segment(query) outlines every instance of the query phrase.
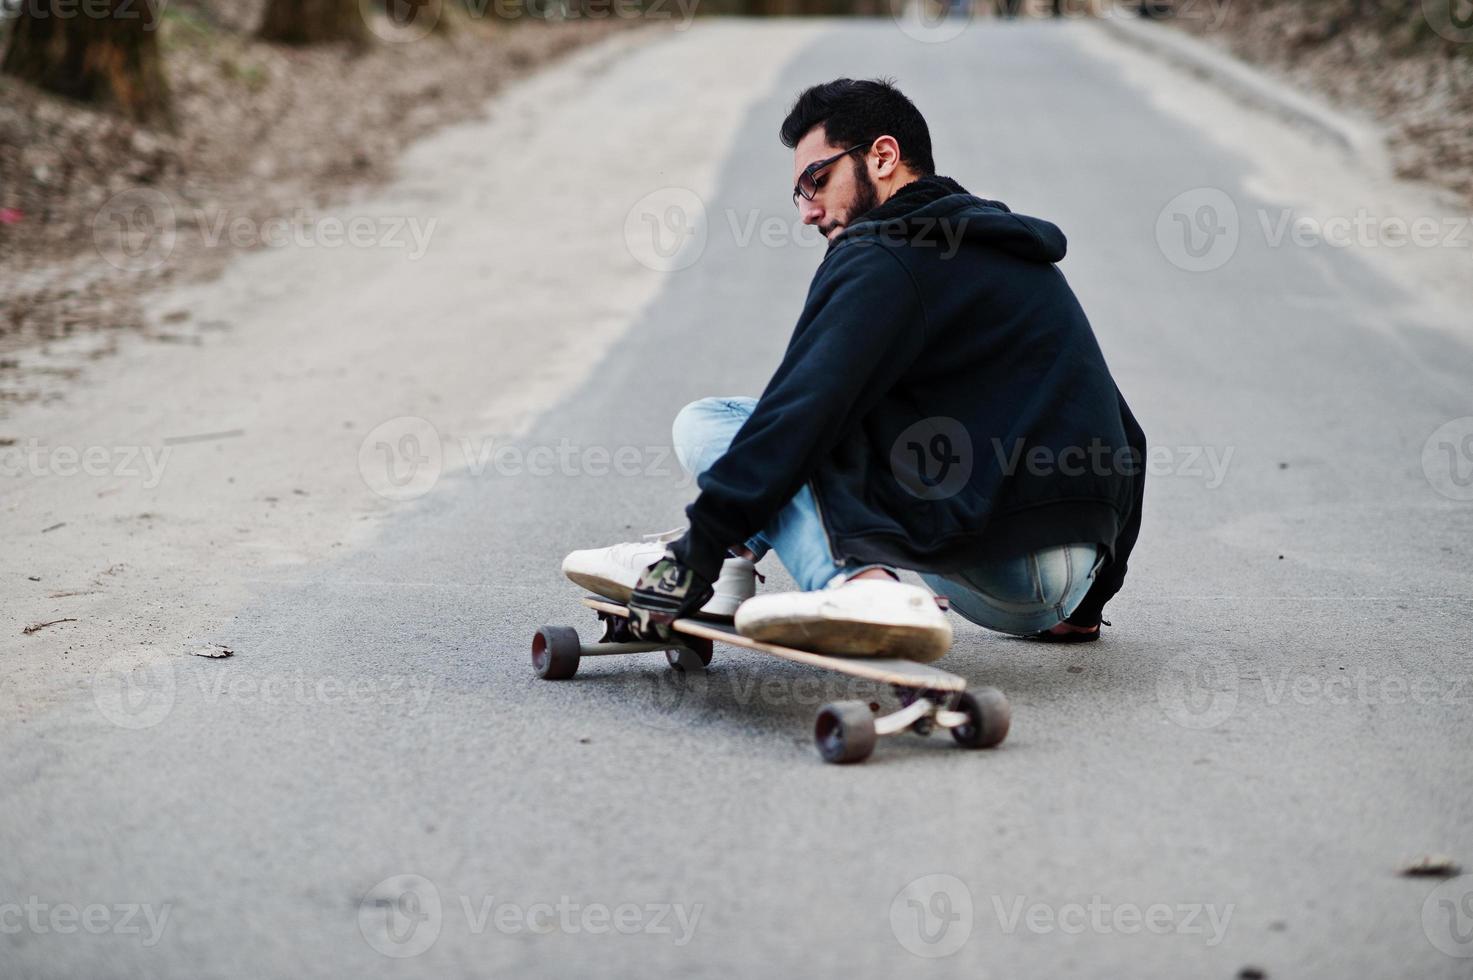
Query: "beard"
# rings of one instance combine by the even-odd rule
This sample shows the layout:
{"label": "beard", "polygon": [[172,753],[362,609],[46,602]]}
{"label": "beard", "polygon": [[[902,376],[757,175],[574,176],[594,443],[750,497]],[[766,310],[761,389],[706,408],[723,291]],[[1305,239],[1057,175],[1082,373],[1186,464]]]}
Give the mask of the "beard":
{"label": "beard", "polygon": [[859,160],[854,160],[855,194],[848,207],[844,220],[840,222],[832,222],[819,228],[820,232],[827,237],[835,228],[851,226],[860,218],[879,205],[878,190],[867,170]]}

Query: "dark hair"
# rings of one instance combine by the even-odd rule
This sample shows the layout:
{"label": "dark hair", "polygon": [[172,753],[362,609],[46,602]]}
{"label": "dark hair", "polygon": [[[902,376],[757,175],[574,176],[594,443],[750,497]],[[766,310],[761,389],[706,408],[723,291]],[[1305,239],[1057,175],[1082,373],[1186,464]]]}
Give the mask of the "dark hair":
{"label": "dark hair", "polygon": [[814,126],[823,125],[828,143],[846,147],[890,135],[898,141],[902,163],[921,176],[935,174],[929,130],[923,116],[911,101],[895,87],[892,79],[856,80],[841,78],[808,88],[800,94],[781,126],[780,135],[784,145],[792,149]]}

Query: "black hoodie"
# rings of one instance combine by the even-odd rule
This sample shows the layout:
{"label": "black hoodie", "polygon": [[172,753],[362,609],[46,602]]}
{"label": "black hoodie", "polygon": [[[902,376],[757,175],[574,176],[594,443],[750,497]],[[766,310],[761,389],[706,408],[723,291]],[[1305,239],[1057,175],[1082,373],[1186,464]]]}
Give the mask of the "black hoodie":
{"label": "black hoodie", "polygon": [[697,480],[702,493],[687,510],[691,530],[671,547],[675,556],[714,582],[728,549],[762,529],[805,483],[811,485],[833,553],[842,561],[878,562],[940,574],[1053,545],[1081,542],[1103,543],[1111,553],[1090,594],[1070,619],[1092,623],[1120,587],[1140,524],[1146,440],[1109,373],[1087,318],[1055,263],[1066,254],[1066,238],[1055,225],[973,196],[949,178],[931,176],[909,184],[831,241],[783,359],[727,453]]}

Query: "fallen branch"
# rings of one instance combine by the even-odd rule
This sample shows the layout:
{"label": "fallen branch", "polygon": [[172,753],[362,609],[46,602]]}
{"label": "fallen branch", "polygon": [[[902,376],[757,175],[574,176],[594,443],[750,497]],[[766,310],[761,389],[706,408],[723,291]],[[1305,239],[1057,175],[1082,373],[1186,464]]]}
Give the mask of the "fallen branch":
{"label": "fallen branch", "polygon": [[56,620],[32,624],[23,629],[23,635],[29,635],[35,633],[44,628],[61,623],[79,621],[75,618],[64,618]]}

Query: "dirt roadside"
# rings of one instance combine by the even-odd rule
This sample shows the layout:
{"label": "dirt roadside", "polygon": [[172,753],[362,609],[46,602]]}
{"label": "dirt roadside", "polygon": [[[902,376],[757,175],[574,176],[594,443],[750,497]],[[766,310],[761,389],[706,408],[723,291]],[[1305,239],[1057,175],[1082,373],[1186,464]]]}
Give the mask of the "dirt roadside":
{"label": "dirt roadside", "polygon": [[263,43],[253,36],[263,0],[234,4],[181,0],[166,6],[158,40],[174,98],[175,132],[146,128],[0,77],[0,292],[0,415],[17,402],[61,399],[89,363],[114,349],[119,336],[140,332],[159,343],[179,342],[183,310],[157,324],[143,316],[143,297],[153,289],[217,275],[235,255],[259,247],[273,226],[287,234],[310,224],[356,189],[378,186],[391,176],[405,147],[425,134],[484,113],[485,100],[508,83],[612,33],[653,28],[635,21],[611,19],[557,22],[458,19],[426,37],[395,31],[383,20],[367,49],[338,45],[302,48]]}
{"label": "dirt roadside", "polygon": [[1429,182],[1457,193],[1466,206],[1473,206],[1473,29],[1436,21],[1448,4],[1435,0],[1412,6],[1331,0],[1309,3],[1296,0],[1245,0],[1231,4],[1182,3],[1182,15],[1168,22],[1250,64],[1258,65],[1296,88],[1321,95],[1336,106],[1371,119],[1384,128],[1392,165],[1398,177]]}

